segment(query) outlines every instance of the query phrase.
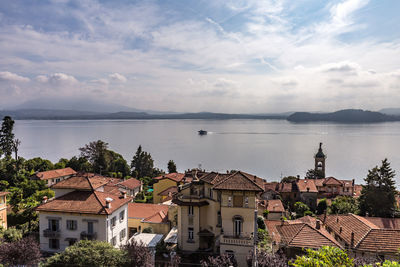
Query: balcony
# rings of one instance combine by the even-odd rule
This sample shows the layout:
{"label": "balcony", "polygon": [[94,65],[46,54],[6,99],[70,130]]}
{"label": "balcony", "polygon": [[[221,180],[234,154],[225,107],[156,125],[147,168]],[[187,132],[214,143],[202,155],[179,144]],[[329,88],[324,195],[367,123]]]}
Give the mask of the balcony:
{"label": "balcony", "polygon": [[43,233],[44,237],[51,238],[59,238],[61,235],[60,231],[58,230],[45,229],[44,231],[43,229]]}
{"label": "balcony", "polygon": [[88,233],[84,231],[82,233],[81,231],[80,237],[81,235],[81,239],[92,240],[96,240],[97,238],[97,234],[96,232],[92,233]]}
{"label": "balcony", "polygon": [[172,196],[174,197],[173,198],[172,202],[179,205],[186,206],[202,206],[209,205],[209,204],[206,197],[203,195],[191,195],[176,194]]}
{"label": "balcony", "polygon": [[254,244],[254,239],[249,236],[241,236],[237,237],[233,236],[224,235],[220,237],[220,242],[221,244],[230,245],[250,246],[253,246]]}

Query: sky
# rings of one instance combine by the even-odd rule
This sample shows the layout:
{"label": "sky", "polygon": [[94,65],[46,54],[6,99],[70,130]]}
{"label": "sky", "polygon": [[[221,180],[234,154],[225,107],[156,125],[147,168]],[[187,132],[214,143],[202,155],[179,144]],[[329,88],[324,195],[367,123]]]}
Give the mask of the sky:
{"label": "sky", "polygon": [[400,0],[265,0],[214,0],[210,1],[190,0],[133,1],[129,0],[98,1],[94,0],[14,0],[0,2],[0,110],[35,99],[89,100],[108,102],[141,109],[187,112],[209,111],[235,113],[259,113],[297,111],[332,111],[347,108],[359,108],[373,110],[390,107],[400,107],[400,15]]}

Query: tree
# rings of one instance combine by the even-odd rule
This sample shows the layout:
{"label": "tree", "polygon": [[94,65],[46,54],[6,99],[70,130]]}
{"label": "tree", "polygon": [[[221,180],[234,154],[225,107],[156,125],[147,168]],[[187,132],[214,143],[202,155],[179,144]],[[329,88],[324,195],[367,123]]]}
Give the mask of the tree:
{"label": "tree", "polygon": [[266,228],[265,221],[264,223],[264,218],[260,216],[259,217],[258,215],[257,220],[258,229],[261,229],[265,230]]}
{"label": "tree", "polygon": [[97,140],[85,145],[85,146],[78,149],[82,152],[80,156],[85,158],[91,163],[94,172],[99,173],[107,168],[107,164],[106,160],[108,147],[108,143],[105,142],[100,140]]}
{"label": "tree", "polygon": [[143,151],[141,146],[140,144],[131,162],[131,164],[132,176],[136,178],[148,177],[152,177],[154,164],[153,160],[151,156],[148,152]]}
{"label": "tree", "polygon": [[90,171],[92,167],[88,160],[84,157],[79,157],[73,156],[65,165],[65,167],[69,167],[76,171],[88,172]]}
{"label": "tree", "polygon": [[327,208],[327,202],[326,198],[324,198],[318,202],[317,209],[317,214],[319,215],[324,213]]}
{"label": "tree", "polygon": [[305,216],[305,213],[310,211],[309,207],[304,203],[302,202],[296,202],[294,205],[294,210],[296,214],[296,217],[299,218]]}
{"label": "tree", "polygon": [[236,259],[235,261],[234,255],[230,255],[225,253],[214,257],[213,256],[209,256],[206,260],[202,260],[200,263],[202,267],[226,267],[237,266]]}
{"label": "tree", "polygon": [[359,213],[359,207],[358,202],[355,198],[347,196],[337,196],[332,202],[328,210],[330,214],[346,214],[350,213],[357,214]]}
{"label": "tree", "polygon": [[127,254],[127,258],[128,258],[131,264],[130,266],[132,266],[151,267],[151,260],[152,256],[149,250],[141,243],[137,243],[136,241],[132,241],[132,242],[126,245],[125,245],[123,249],[125,250]]}
{"label": "tree", "polygon": [[[287,260],[284,255],[282,256],[278,254],[272,253],[264,249],[258,249],[257,254],[258,267],[272,267],[270,266],[277,267],[287,267],[289,266],[287,262]],[[250,264],[252,264],[254,256],[254,251],[250,251],[248,256],[247,257],[247,262],[248,266],[253,266]]]}
{"label": "tree", "polygon": [[363,185],[361,195],[359,199],[360,207],[360,211],[362,215],[366,215],[367,213],[371,216],[382,217],[392,217],[395,212],[395,200],[396,190],[394,176],[395,178],[395,172],[391,169],[390,164],[387,159],[383,159],[381,167],[376,166],[371,170],[368,171],[368,176],[364,179],[367,185]]}
{"label": "tree", "polygon": [[0,243],[0,262],[6,266],[13,266],[34,265],[39,263],[41,256],[39,245],[33,237],[27,237],[14,242],[8,242]]}
{"label": "tree", "polygon": [[309,169],[306,174],[305,177],[307,179],[320,179],[324,178],[324,174],[321,170]]}
{"label": "tree", "polygon": [[281,183],[291,183],[297,180],[298,178],[295,176],[285,176],[287,177],[283,177],[281,180]]}
{"label": "tree", "polygon": [[173,160],[169,160],[168,163],[168,173],[175,173],[177,172],[177,168],[175,162]]}
{"label": "tree", "polygon": [[0,234],[0,239],[2,239],[6,242],[15,242],[22,239],[22,231],[17,229],[13,227],[11,229],[11,227],[7,229],[2,231]]}
{"label": "tree", "polygon": [[25,161],[24,165],[26,170],[29,171],[39,172],[46,171],[54,169],[54,166],[52,162],[46,159],[43,159],[39,157],[36,157]]}
{"label": "tree", "polygon": [[318,250],[308,249],[306,250],[307,254],[302,256],[298,256],[294,262],[291,262],[291,265],[297,267],[303,267],[326,266],[353,266],[353,259],[349,258],[346,252],[336,247],[324,246]]}
{"label": "tree", "polygon": [[10,116],[5,116],[3,119],[2,125],[0,131],[0,157],[3,153],[6,157],[11,157],[12,151],[13,153],[14,143],[14,136],[13,131],[14,123],[15,123]]}
{"label": "tree", "polygon": [[97,241],[81,240],[73,245],[66,248],[64,252],[58,253],[51,257],[47,259],[43,266],[86,266],[117,267],[126,265],[127,261],[126,255],[126,251],[115,248],[110,244],[106,242]]}

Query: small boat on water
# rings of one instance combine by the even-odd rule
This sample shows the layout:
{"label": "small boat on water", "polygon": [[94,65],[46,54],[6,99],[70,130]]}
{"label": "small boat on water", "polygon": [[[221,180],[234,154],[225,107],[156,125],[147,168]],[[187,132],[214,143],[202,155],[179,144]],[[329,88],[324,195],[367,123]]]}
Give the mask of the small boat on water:
{"label": "small boat on water", "polygon": [[200,135],[207,135],[207,131],[203,130],[199,130],[198,133]]}

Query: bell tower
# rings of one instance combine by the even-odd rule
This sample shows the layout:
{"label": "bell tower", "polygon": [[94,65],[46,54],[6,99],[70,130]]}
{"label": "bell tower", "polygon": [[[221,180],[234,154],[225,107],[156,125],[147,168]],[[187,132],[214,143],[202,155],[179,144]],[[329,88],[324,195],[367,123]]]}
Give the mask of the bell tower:
{"label": "bell tower", "polygon": [[323,153],[322,148],[322,141],[319,145],[319,147],[318,151],[315,155],[314,157],[315,159],[315,171],[321,171],[323,175],[324,178],[325,176],[325,165],[326,155]]}

